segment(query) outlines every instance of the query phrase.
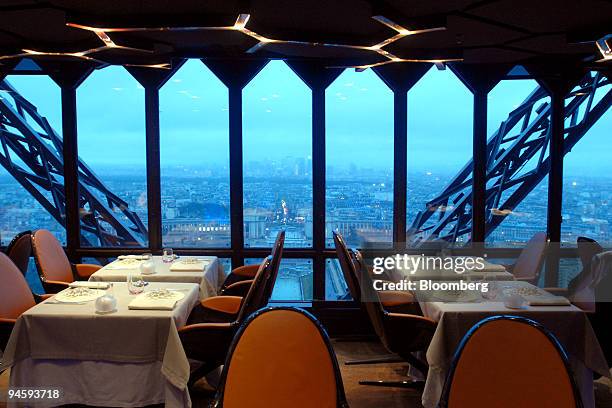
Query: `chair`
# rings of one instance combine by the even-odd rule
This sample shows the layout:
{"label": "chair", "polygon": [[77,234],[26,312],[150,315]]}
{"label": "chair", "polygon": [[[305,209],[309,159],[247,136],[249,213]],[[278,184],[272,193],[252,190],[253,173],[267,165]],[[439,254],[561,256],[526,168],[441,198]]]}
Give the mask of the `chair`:
{"label": "chair", "polygon": [[[267,287],[274,287],[276,273],[272,269],[272,258],[270,255],[261,263],[247,294],[244,298],[232,296],[217,296],[202,300],[202,307],[206,309],[217,308],[222,309],[229,321],[223,322],[213,322],[203,321],[191,323],[179,329],[179,336],[188,358],[202,362],[201,366],[191,373],[189,385],[193,385],[198,379],[222,364],[226,356],[232,339],[236,331],[249,315],[266,306],[271,298],[267,295],[273,291]],[[225,303],[222,307],[218,306]]]}
{"label": "chair", "polygon": [[25,277],[27,272],[30,258],[32,254],[32,244],[31,231],[28,230],[17,234],[10,242],[6,250],[6,254],[13,262]]}
{"label": "chair", "polygon": [[591,263],[594,256],[600,253],[604,252],[604,248],[595,240],[582,236],[577,238],[577,249],[582,268],[581,272],[573,279],[572,279],[568,285],[568,292],[573,293],[577,291],[582,284],[582,283],[586,278],[588,280],[589,273],[591,272]]}
{"label": "chair", "polygon": [[16,320],[24,312],[46,297],[42,296],[33,295],[22,273],[7,255],[0,253],[0,349],[4,350],[9,338]]}
{"label": "chair", "polygon": [[[228,290],[221,292],[220,296],[211,297],[204,300],[194,308],[189,317],[188,323],[199,323],[203,322],[212,323],[216,323],[231,322],[235,320],[239,311],[243,298],[245,298],[253,282],[254,279],[237,282],[227,287]],[[277,276],[282,258],[285,232],[281,231],[278,235],[272,250],[270,257],[270,271],[271,275],[266,279],[272,284],[266,287],[266,292],[261,296],[270,299]],[[257,266],[259,271],[261,264]]]}
{"label": "chair", "polygon": [[90,275],[101,268],[101,265],[85,264],[72,264],[68,259],[59,241],[48,230],[42,229],[38,229],[32,235],[32,244],[35,261],[45,291],[49,293],[55,293],[66,288],[72,282],[76,280],[84,280],[88,279]]}
{"label": "chair", "polygon": [[215,402],[212,406],[218,408],[238,408],[247,407],[256,408],[273,407],[277,408],[348,407],[337,362],[327,334],[320,324],[311,314],[296,308],[281,307],[259,310],[248,318],[241,326],[232,343],[222,374]]}
{"label": "chair", "polygon": [[612,251],[607,251],[595,255],[591,261],[590,268],[592,293],[594,298],[594,310],[590,313],[586,313],[589,319],[605,355],[609,366],[612,366],[612,328],[610,324],[610,316],[612,316]]}
{"label": "chair", "polygon": [[582,402],[571,372],[566,353],[555,337],[537,322],[522,317],[510,316],[493,316],[480,321],[465,335],[454,356],[443,390],[439,405],[440,408],[487,407],[508,408],[513,407],[532,408],[557,408],[582,407]]}
{"label": "chair", "polygon": [[584,237],[578,237],[577,242],[577,247],[578,253],[582,266],[582,270],[569,283],[567,288],[546,288],[544,289],[556,295],[567,297],[572,303],[586,312],[594,313],[596,308],[595,303],[595,289],[600,278],[591,267],[592,261],[595,255],[605,251],[595,240]]}
{"label": "chair", "polygon": [[[385,309],[381,299],[385,292],[374,291],[372,279],[358,251],[353,252],[347,248],[340,235],[335,234],[340,262],[348,273],[347,285],[350,283],[358,297],[368,316],[376,334],[382,343],[389,352],[398,355],[401,359],[394,356],[349,362],[346,364],[370,364],[388,362],[406,361],[425,376],[428,370],[427,364],[416,357],[411,353],[426,351],[438,325],[433,320],[415,314],[391,312]],[[422,388],[425,383],[410,378],[409,380],[393,381],[374,381],[363,380],[358,383],[364,385],[411,388]],[[355,290],[359,284],[359,290]]]}
{"label": "chair", "polygon": [[[220,293],[222,295],[226,295],[245,296],[252,280],[257,272],[259,265],[255,264],[256,265],[244,265],[233,269],[228,275],[221,286]],[[281,250],[279,255],[281,258],[285,239],[285,231],[283,230],[278,233],[271,253],[277,250]]]}
{"label": "chair", "polygon": [[537,284],[545,257],[547,247],[549,242],[546,233],[541,232],[533,235],[526,245],[513,265],[505,265],[509,271],[513,274],[516,280],[525,281],[535,285]]}
{"label": "chair", "polygon": [[[360,288],[359,275],[354,269],[355,257],[354,252],[349,249],[342,235],[334,230],[333,236],[336,252],[343,276],[347,284],[348,289],[351,296],[356,302],[360,302],[362,293]],[[408,313],[420,312],[418,304],[413,296],[410,292],[400,291],[379,291],[378,293],[385,310],[393,312]]]}

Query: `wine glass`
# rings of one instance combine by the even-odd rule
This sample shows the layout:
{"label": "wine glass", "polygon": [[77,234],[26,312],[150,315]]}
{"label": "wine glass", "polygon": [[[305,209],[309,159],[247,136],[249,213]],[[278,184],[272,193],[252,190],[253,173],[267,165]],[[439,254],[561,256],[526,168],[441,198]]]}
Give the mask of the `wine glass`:
{"label": "wine glass", "polygon": [[164,248],[163,251],[162,257],[162,261],[165,263],[169,263],[173,261],[174,259],[173,249],[171,248]]}
{"label": "wine glass", "polygon": [[127,284],[129,293],[133,295],[139,294],[144,291],[145,283],[140,273],[129,273],[127,276]]}

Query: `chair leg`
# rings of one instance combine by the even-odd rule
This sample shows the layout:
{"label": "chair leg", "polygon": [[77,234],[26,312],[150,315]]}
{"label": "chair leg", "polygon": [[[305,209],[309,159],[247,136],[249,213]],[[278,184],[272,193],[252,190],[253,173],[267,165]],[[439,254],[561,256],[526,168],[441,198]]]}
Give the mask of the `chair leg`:
{"label": "chair leg", "polygon": [[417,370],[425,377],[427,377],[428,371],[428,365],[415,356],[411,353],[408,353],[401,356],[406,361],[413,367]]}
{"label": "chair leg", "polygon": [[359,383],[361,385],[387,387],[405,388],[419,390],[424,390],[425,381],[415,380],[396,380],[392,381],[374,380],[360,380]]}
{"label": "chair leg", "polygon": [[404,358],[394,355],[390,355],[386,356],[382,356],[369,359],[355,360],[350,360],[345,362],[345,365],[358,365],[371,364],[390,363],[394,363],[405,362]]}
{"label": "chair leg", "polygon": [[188,384],[188,389],[191,389],[196,382],[200,379],[205,376],[217,367],[217,365],[212,363],[205,363],[200,366],[190,373]]}

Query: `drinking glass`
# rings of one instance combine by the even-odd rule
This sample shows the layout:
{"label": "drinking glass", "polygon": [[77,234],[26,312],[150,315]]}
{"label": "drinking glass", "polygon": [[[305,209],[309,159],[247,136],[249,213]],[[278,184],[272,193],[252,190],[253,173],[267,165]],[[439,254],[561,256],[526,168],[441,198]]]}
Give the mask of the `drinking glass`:
{"label": "drinking glass", "polygon": [[171,248],[164,248],[163,251],[162,257],[162,261],[165,263],[169,263],[173,261],[174,259],[173,249]]}
{"label": "drinking glass", "polygon": [[142,293],[144,291],[145,283],[140,273],[129,273],[127,276],[127,284],[129,293],[133,295]]}

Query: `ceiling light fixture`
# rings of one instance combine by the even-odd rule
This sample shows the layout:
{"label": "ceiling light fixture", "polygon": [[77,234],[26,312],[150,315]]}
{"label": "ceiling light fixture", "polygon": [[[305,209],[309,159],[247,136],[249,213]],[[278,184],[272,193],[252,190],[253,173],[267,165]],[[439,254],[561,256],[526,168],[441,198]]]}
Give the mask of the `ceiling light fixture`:
{"label": "ceiling light fixture", "polygon": [[[398,33],[374,45],[355,45],[332,43],[325,43],[275,39],[266,37],[246,28],[251,16],[246,12],[238,15],[234,24],[230,26],[148,27],[95,27],[74,22],[66,22],[67,26],[74,28],[93,32],[104,45],[100,47],[70,53],[29,50],[23,50],[24,54],[18,54],[6,56],[0,56],[0,59],[17,58],[25,55],[32,56],[61,56],[86,59],[104,64],[109,64],[91,57],[88,55],[109,49],[119,49],[127,51],[153,53],[153,51],[118,45],[110,37],[108,33],[119,32],[166,31],[237,31],[258,41],[255,45],[246,51],[250,54],[254,53],[269,44],[279,44],[317,46],[334,47],[375,52],[375,53],[387,59],[378,63],[354,66],[345,66],[341,68],[354,68],[358,70],[364,70],[368,68],[399,62],[430,62],[442,66],[445,62],[458,61],[463,59],[408,59],[397,57],[383,48],[407,36],[431,32],[446,30],[446,27],[436,27],[424,29],[412,30],[406,28],[386,17],[381,15],[372,16],[373,19],[397,32]],[[166,69],[168,64],[124,64],[130,66],[137,66]]]}
{"label": "ceiling light fixture", "polygon": [[612,34],[609,34],[596,41],[596,45],[603,58],[596,62],[603,62],[612,59]]}

